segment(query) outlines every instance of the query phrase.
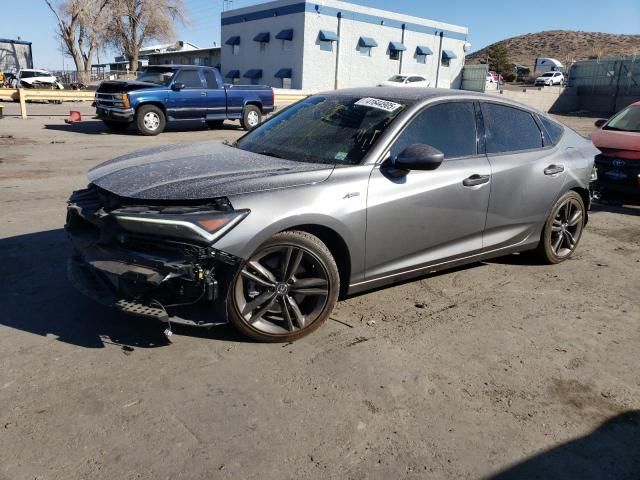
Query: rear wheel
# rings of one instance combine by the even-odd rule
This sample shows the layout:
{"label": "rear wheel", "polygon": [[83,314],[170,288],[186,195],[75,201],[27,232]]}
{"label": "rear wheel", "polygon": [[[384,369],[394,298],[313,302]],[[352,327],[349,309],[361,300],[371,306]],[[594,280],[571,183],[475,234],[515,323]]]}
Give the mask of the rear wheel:
{"label": "rear wheel", "polygon": [[262,119],[262,115],[260,109],[254,105],[247,105],[244,110],[241,122],[242,127],[246,130],[250,130],[256,127],[260,123]]}
{"label": "rear wheel", "polygon": [[238,330],[257,340],[267,342],[282,342],[295,340],[316,330],[329,316],[337,301],[340,287],[337,265],[326,245],[317,237],[302,231],[290,231],[277,234],[258,248],[237,274],[229,294],[229,319]]}
{"label": "rear wheel", "polygon": [[586,217],[586,209],[581,196],[576,191],[569,191],[556,202],[545,224],[541,239],[537,249],[538,256],[546,263],[555,264],[566,260],[572,256],[580,240]]}
{"label": "rear wheel", "polygon": [[158,107],[154,105],[144,105],[139,107],[136,113],[136,125],[139,131],[142,135],[149,136],[157,135],[163,131],[166,124],[166,120],[163,111]]}
{"label": "rear wheel", "polygon": [[127,130],[129,126],[129,123],[106,120],[103,120],[104,125],[110,130],[119,132]]}

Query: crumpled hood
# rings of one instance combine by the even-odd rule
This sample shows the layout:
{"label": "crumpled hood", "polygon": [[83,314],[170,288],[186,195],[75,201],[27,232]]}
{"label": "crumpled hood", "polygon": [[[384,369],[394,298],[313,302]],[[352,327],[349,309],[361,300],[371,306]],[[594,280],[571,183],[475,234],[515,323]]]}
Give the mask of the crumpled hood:
{"label": "crumpled hood", "polygon": [[328,178],[333,170],[333,165],[296,162],[248,152],[216,142],[211,141],[185,145],[171,145],[134,152],[103,163],[89,171],[88,176],[90,182],[119,196],[144,200],[194,200],[230,196],[258,191],[290,187],[322,182]]}

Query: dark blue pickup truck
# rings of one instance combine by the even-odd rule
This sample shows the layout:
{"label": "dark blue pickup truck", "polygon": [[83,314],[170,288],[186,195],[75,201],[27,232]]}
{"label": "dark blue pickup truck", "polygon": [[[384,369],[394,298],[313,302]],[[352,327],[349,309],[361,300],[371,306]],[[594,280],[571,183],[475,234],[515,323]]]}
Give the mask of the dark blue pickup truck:
{"label": "dark blue pickup truck", "polygon": [[200,120],[214,127],[219,127],[225,119],[239,120],[244,129],[249,130],[261,122],[263,114],[274,111],[274,96],[272,87],[261,85],[242,86],[225,84],[218,70],[210,67],[168,65],[147,67],[140,72],[136,81],[103,81],[96,92],[95,103],[97,116],[112,130],[118,131],[127,129],[133,123],[142,135],[156,135],[162,132],[169,121]]}

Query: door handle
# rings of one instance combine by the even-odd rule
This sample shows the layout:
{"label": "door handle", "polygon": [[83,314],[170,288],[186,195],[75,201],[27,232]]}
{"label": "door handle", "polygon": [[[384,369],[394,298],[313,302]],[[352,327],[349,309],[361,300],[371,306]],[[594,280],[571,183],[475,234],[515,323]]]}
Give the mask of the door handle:
{"label": "door handle", "polygon": [[560,173],[564,171],[564,166],[562,165],[558,165],[552,164],[550,165],[544,169],[544,174],[547,175],[554,175]]}
{"label": "door handle", "polygon": [[201,92],[200,95],[202,96],[206,96],[207,95],[206,92]]}
{"label": "door handle", "polygon": [[483,175],[475,174],[463,180],[463,186],[467,187],[471,187],[483,184],[488,183],[490,179],[490,175]]}

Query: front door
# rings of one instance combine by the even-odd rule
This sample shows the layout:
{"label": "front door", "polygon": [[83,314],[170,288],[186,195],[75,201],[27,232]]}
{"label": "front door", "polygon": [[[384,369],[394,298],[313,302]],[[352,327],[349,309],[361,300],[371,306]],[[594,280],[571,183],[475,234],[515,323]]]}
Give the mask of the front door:
{"label": "front door", "polygon": [[[167,112],[170,117],[177,120],[189,120],[204,119],[206,112],[206,100],[207,92],[204,87],[203,80],[198,69],[181,69],[173,81],[173,86],[169,93],[169,97],[167,107]],[[182,88],[176,89],[178,84],[182,84]]]}
{"label": "front door", "polygon": [[481,250],[491,182],[489,164],[484,153],[478,151],[478,138],[476,122],[476,106],[471,101],[455,101],[436,104],[428,107],[413,118],[390,148],[390,159],[394,158],[408,146],[419,142],[436,147],[446,155],[443,163],[434,170],[426,171],[413,170],[400,175],[384,165],[374,167],[370,179],[367,202],[366,263],[366,280],[372,280],[426,267],[464,256]]}

